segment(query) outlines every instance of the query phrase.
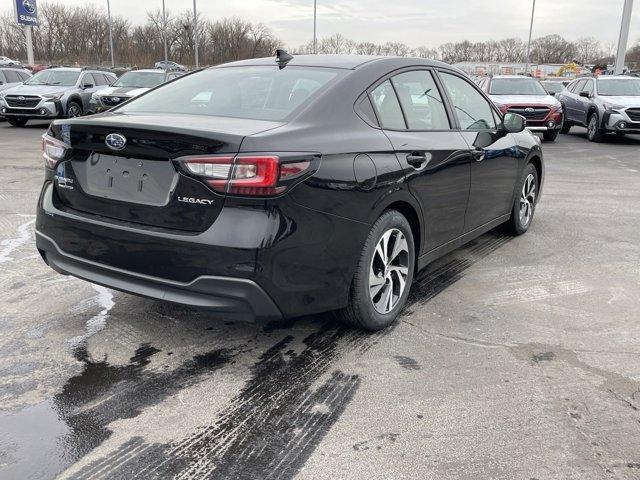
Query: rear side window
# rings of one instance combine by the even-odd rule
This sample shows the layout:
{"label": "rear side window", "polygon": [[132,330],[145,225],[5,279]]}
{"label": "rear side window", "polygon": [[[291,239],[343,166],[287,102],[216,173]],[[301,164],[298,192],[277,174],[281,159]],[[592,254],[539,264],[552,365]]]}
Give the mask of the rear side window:
{"label": "rear side window", "polygon": [[281,70],[276,66],[221,67],[205,70],[186,76],[179,82],[167,83],[121,107],[120,110],[127,112],[162,113],[166,112],[203,115],[210,115],[273,121],[283,120],[296,109],[308,103],[345,73],[341,70],[335,69],[310,67],[306,68],[290,66]]}
{"label": "rear side window", "polygon": [[18,74],[21,78],[23,82],[24,81],[30,78],[30,75],[27,73],[23,72],[19,72]]}
{"label": "rear side window", "polygon": [[382,127],[390,129],[404,130],[406,127],[401,108],[390,80],[386,80],[377,87],[371,93],[372,102],[376,111]]}
{"label": "rear side window", "polygon": [[7,82],[6,79],[2,70],[0,70],[0,82],[5,83]]}
{"label": "rear side window", "polygon": [[476,89],[473,85],[458,76],[442,72],[439,73],[452,105],[461,128],[462,130],[484,130],[496,128],[496,123],[492,109],[489,103]]}
{"label": "rear side window", "polygon": [[431,73],[424,71],[410,71],[396,75],[391,80],[396,91],[409,129],[414,130],[441,130],[450,128],[445,108]]}

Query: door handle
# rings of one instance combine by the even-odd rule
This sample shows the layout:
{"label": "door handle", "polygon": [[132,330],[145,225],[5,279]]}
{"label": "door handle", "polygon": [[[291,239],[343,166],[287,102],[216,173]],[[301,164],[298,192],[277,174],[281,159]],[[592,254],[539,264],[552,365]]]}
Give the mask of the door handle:
{"label": "door handle", "polygon": [[406,159],[409,164],[417,168],[421,166],[425,163],[427,162],[427,157],[426,153],[422,152],[413,152],[408,154],[407,153]]}
{"label": "door handle", "polygon": [[475,161],[479,162],[485,159],[485,152],[483,149],[479,149],[477,148],[472,151],[472,155]]}

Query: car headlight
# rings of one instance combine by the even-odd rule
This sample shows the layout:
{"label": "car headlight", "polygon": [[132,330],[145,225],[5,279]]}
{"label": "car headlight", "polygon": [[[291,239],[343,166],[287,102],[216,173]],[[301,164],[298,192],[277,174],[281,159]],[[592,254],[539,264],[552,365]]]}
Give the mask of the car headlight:
{"label": "car headlight", "polygon": [[618,113],[617,110],[622,109],[625,107],[623,106],[606,102],[603,102],[603,107],[604,105],[605,110],[613,111],[617,111],[615,112]]}
{"label": "car headlight", "polygon": [[64,94],[64,92],[57,92],[59,93],[47,94],[43,94],[42,97],[43,97],[50,100],[59,100]]}
{"label": "car headlight", "polygon": [[99,101],[98,100],[98,96],[97,93],[93,93],[91,97],[90,101],[95,102]]}

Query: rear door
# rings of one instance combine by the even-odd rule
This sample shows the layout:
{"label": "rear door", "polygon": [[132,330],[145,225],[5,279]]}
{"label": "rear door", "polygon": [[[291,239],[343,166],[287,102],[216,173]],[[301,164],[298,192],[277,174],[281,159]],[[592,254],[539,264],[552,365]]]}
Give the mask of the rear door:
{"label": "rear door", "polygon": [[490,101],[481,94],[477,87],[461,75],[448,71],[440,70],[438,74],[448,98],[454,109],[456,122],[471,151],[473,162],[471,166],[471,184],[465,225],[465,231],[469,231],[484,225],[509,212],[511,208],[514,189],[518,172],[518,150],[513,136],[498,129],[500,117]]}
{"label": "rear door", "polygon": [[459,132],[452,130],[450,116],[440,90],[430,69],[415,69],[404,71],[383,79],[369,91],[379,122],[392,144],[405,175],[410,189],[420,204],[425,218],[426,237],[423,253],[442,245],[462,234],[470,184],[470,158],[467,145]]}
{"label": "rear door", "polygon": [[586,80],[582,79],[578,80],[571,85],[567,91],[565,104],[567,112],[568,118],[574,121],[581,121],[579,118],[578,101],[579,93],[584,85],[585,81]]}

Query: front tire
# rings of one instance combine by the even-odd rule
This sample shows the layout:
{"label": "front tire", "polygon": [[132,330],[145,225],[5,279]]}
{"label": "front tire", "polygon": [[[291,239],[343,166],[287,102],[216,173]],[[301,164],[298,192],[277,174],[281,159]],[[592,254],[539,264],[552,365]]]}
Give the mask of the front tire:
{"label": "front tire", "polygon": [[530,163],[525,167],[519,182],[519,187],[518,194],[515,198],[510,219],[508,222],[509,229],[513,234],[518,235],[524,234],[529,228],[533,220],[534,215],[537,202],[539,187],[539,181],[536,168]]}
{"label": "front tire", "polygon": [[67,118],[72,118],[79,117],[83,115],[83,112],[82,105],[75,101],[70,101],[67,106]]}
{"label": "front tire", "polygon": [[406,218],[396,210],[388,210],[373,225],[365,242],[354,276],[350,290],[348,307],[337,312],[338,319],[347,325],[371,331],[381,330],[393,324],[406,303],[413,278],[415,262],[415,247],[411,228]]}
{"label": "front tire", "polygon": [[27,124],[28,120],[28,119],[16,117],[8,117],[6,118],[8,122],[8,123],[14,127],[23,127]]}
{"label": "front tire", "polygon": [[589,117],[587,125],[587,136],[589,141],[594,142],[602,142],[604,135],[598,124],[599,122],[598,115],[596,112],[592,112]]}
{"label": "front tire", "polygon": [[556,140],[558,136],[559,132],[559,130],[555,130],[551,131],[547,131],[543,132],[543,137],[545,141],[552,142]]}

